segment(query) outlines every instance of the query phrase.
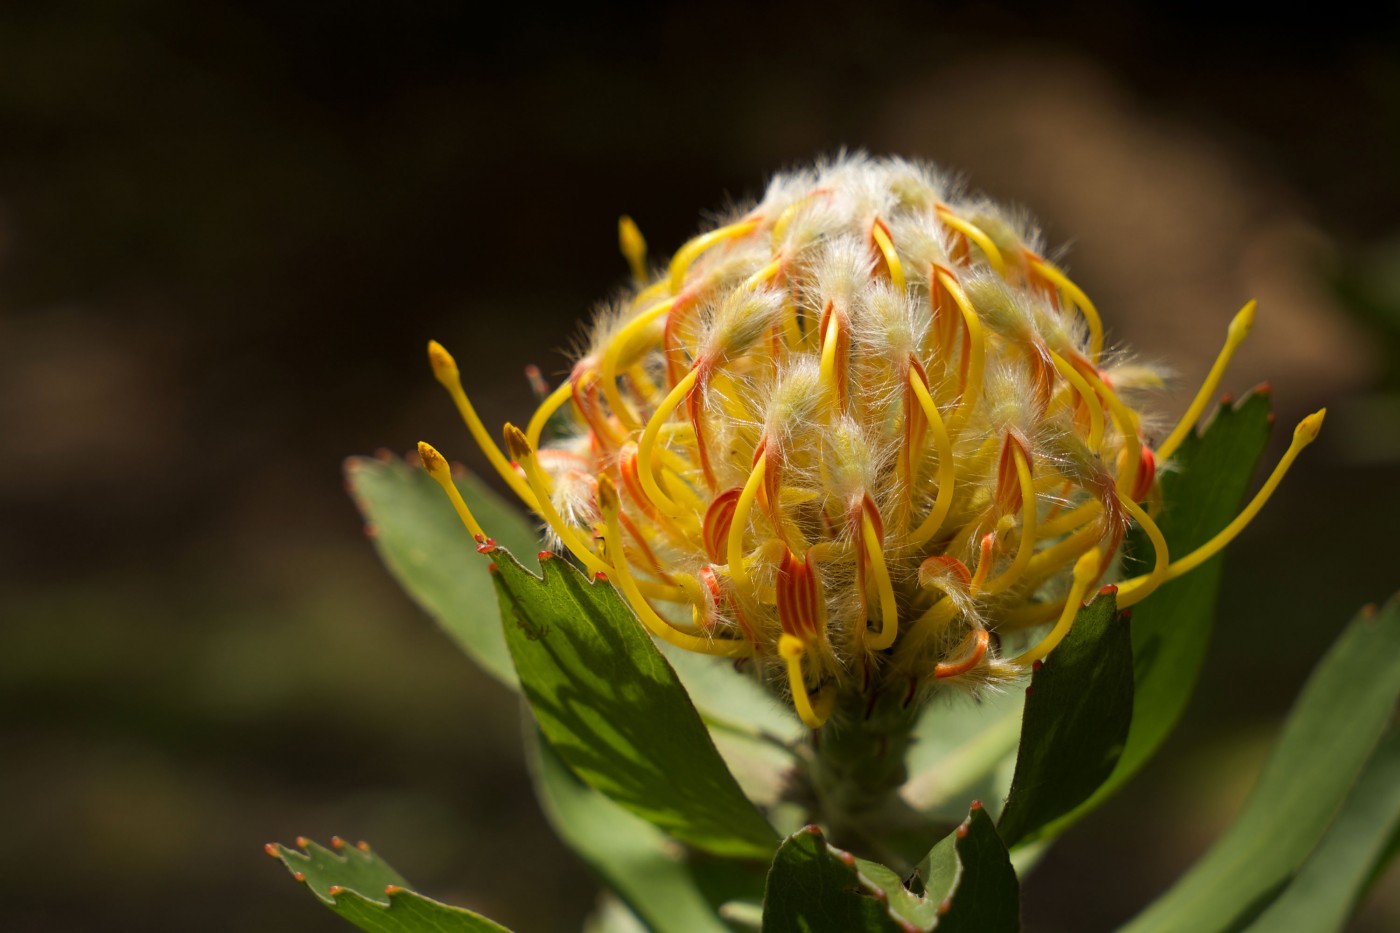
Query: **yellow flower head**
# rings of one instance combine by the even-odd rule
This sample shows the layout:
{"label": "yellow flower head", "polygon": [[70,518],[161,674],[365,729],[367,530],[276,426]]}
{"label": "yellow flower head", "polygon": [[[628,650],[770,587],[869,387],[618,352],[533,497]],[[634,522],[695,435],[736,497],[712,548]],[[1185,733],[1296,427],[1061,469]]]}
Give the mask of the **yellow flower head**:
{"label": "yellow flower head", "polygon": [[[1060,642],[1085,594],[1110,572],[1124,533],[1136,522],[1157,550],[1151,573],[1119,583],[1119,605],[1129,605],[1218,552],[1253,516],[1321,422],[1321,411],[1300,425],[1288,454],[1244,513],[1207,545],[1174,561],[1153,520],[1158,473],[1197,420],[1254,317],[1252,301],[1235,318],[1218,362],[1180,423],[1158,445],[1137,400],[1156,384],[1151,372],[1106,358],[1099,313],[1080,289],[1043,256],[1037,236],[1019,219],[984,201],[960,199],[935,173],[911,162],[855,157],[776,177],[759,204],[687,242],[657,274],[648,276],[641,233],[624,217],[619,238],[638,282],[631,296],[597,321],[586,353],[522,429],[506,425],[504,456],[469,405],[451,355],[433,342],[430,362],[503,479],[586,569],[613,581],[654,636],[692,651],[753,660],[789,693],[799,716],[814,729],[825,721],[839,692],[897,678],[914,688],[936,682],[976,686],[1015,678]],[[432,474],[456,495],[439,455],[424,444]],[[459,497],[453,500],[472,532],[481,534]]]}

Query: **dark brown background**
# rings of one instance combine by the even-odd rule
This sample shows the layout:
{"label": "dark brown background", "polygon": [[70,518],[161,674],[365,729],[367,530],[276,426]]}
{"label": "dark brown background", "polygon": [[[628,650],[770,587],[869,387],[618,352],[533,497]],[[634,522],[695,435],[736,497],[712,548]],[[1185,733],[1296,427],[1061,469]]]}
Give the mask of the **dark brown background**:
{"label": "dark brown background", "polygon": [[[1383,599],[1397,582],[1393,529],[1400,516],[1400,76],[1396,22],[1258,18],[1239,25],[1180,9],[1060,4],[1051,16],[999,5],[806,4],[755,12],[739,2],[611,15],[551,14],[522,3],[484,15],[457,4],[77,2],[7,5],[0,13],[0,803],[0,926],[20,931],[345,929],[260,852],[263,842],[297,836],[367,838],[421,888],[529,931],[577,929],[593,884],[542,824],[522,776],[515,702],[459,658],[382,572],[340,487],[341,457],[430,438],[451,455],[481,466],[423,363],[424,340],[437,336],[457,353],[488,423],[528,411],[524,364],[558,372],[579,319],[622,281],[615,217],[631,212],[659,252],[673,249],[725,198],[759,193],[768,172],[847,146],[934,159],[1041,216],[1120,341],[1177,370],[1188,393],[1210,362],[1230,315],[1251,295],[1261,299],[1260,323],[1228,382],[1233,392],[1270,377],[1284,425],[1326,403],[1328,428],[1267,512],[1233,550],[1218,634],[1198,700],[1152,774],[1066,839],[1025,886],[1030,931],[1109,929],[1165,886],[1206,846],[1247,791],[1275,725],[1317,655],[1360,603]],[[1400,884],[1392,871],[1358,930],[1400,926]]]}

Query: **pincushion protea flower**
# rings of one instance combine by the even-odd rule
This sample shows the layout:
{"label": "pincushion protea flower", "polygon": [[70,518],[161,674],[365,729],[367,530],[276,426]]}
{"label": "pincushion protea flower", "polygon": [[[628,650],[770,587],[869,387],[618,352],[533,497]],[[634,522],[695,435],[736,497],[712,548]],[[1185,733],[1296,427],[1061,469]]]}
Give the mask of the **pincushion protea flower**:
{"label": "pincushion protea flower", "polygon": [[[1117,582],[1119,606],[1131,605],[1218,552],[1251,520],[1322,423],[1322,410],[1300,422],[1287,452],[1253,501],[1208,543],[1187,555],[1171,555],[1152,517],[1162,505],[1157,478],[1206,406],[1254,318],[1252,301],[1231,322],[1224,348],[1190,407],[1163,440],[1138,405],[1159,382],[1152,371],[1105,351],[1104,327],[1089,298],[1052,262],[1024,221],[985,201],[961,199],[939,176],[912,162],[855,157],[774,178],[761,202],[684,244],[658,274],[649,275],[641,235],[625,217],[620,239],[638,282],[630,295],[598,316],[583,356],[522,429],[506,425],[504,454],[485,429],[462,388],[456,362],[436,341],[428,348],[433,369],[502,478],[584,568],[615,583],[652,635],[692,652],[752,660],[813,730],[825,724],[840,696],[873,695],[893,685],[905,700],[936,684],[981,686],[1015,679],[1064,639],[1087,592],[1115,574],[1115,558],[1129,526],[1137,523],[1156,550],[1149,573]],[[419,452],[473,534],[484,539],[436,450],[424,443]]]}

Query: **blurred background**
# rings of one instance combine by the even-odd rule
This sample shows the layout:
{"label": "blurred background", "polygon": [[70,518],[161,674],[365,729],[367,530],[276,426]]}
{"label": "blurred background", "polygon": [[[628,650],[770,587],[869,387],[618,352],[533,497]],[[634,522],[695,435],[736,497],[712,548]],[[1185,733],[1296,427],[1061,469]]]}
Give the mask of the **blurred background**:
{"label": "blurred background", "polygon": [[[623,282],[616,215],[630,212],[661,255],[696,231],[704,211],[761,191],[769,172],[847,147],[926,158],[962,171],[971,186],[1037,214],[1120,341],[1180,376],[1163,409],[1178,412],[1213,358],[1232,313],[1256,296],[1261,318],[1227,383],[1233,393],[1272,379],[1283,438],[1298,416],[1327,404],[1328,427],[1259,521],[1231,551],[1215,646],[1188,718],[1149,774],[1066,838],[1024,887],[1028,931],[1109,930],[1173,881],[1231,818],[1307,670],[1360,604],[1385,599],[1400,581],[1394,535],[1400,507],[1400,38],[1393,14],[1271,15],[1240,28],[1170,5],[1057,4],[1053,15],[1002,4],[806,4],[757,10],[737,1],[614,15],[436,2],[187,4],[163,0],[77,0],[0,6],[0,820],[0,926],[12,930],[347,930],[260,851],[267,840],[365,838],[427,893],[481,910],[521,931],[578,929],[595,885],[543,824],[525,782],[515,701],[461,657],[383,572],[342,489],[341,458],[429,439],[473,468],[485,468],[424,363],[424,341],[436,336],[456,353],[488,425],[528,412],[527,363],[557,376],[582,318]],[[1355,929],[1400,929],[1400,877],[1390,872]]]}

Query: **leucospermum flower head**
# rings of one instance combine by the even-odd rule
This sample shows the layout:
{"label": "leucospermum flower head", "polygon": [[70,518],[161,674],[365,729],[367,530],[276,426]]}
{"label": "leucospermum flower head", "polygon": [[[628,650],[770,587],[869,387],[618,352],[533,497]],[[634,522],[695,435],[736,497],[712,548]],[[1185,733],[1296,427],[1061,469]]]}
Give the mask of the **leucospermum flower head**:
{"label": "leucospermum flower head", "polygon": [[[598,317],[582,357],[522,428],[506,425],[503,453],[472,410],[451,355],[431,343],[432,366],[501,476],[583,567],[612,581],[655,637],[691,651],[752,661],[813,729],[823,725],[840,693],[896,682],[913,694],[936,683],[975,687],[1014,679],[1059,644],[1087,592],[1115,573],[1115,558],[1129,526],[1139,525],[1156,551],[1149,573],[1117,583],[1119,605],[1131,605],[1216,553],[1255,515],[1301,448],[1317,435],[1323,412],[1302,421],[1280,465],[1238,519],[1195,553],[1171,555],[1152,516],[1161,505],[1158,476],[1201,414],[1254,318],[1253,302],[1235,316],[1216,366],[1176,428],[1162,433],[1140,407],[1157,383],[1151,371],[1105,351],[1104,325],[1089,298],[1053,263],[1023,220],[985,201],[961,199],[936,173],[911,162],[855,157],[776,177],[759,203],[682,245],[662,270],[648,272],[642,236],[624,217],[620,238],[638,281],[630,294]],[[483,533],[458,495],[437,452],[423,444],[422,455],[475,536]]]}

